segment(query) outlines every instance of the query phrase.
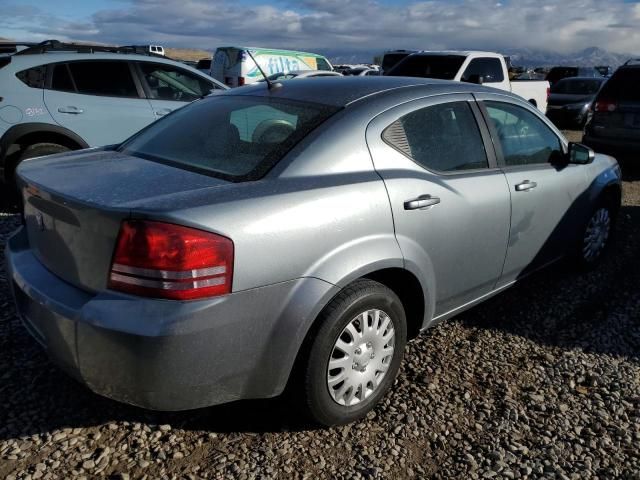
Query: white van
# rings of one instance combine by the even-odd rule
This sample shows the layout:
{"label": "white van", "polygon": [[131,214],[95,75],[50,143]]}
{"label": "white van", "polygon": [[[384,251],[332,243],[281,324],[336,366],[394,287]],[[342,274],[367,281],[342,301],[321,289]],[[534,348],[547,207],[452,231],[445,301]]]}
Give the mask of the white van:
{"label": "white van", "polygon": [[317,70],[332,71],[333,69],[330,63],[324,56],[311,53],[295,51],[259,48],[237,47],[218,47],[214,56],[210,76],[231,87],[236,87],[253,83],[263,78],[262,74],[246,51],[250,51],[256,61],[267,75],[299,70]]}

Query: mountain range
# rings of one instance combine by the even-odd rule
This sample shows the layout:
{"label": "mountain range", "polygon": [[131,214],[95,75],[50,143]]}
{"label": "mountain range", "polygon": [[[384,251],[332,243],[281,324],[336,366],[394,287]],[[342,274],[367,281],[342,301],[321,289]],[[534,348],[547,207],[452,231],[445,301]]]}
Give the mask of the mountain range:
{"label": "mountain range", "polygon": [[[634,56],[629,54],[623,54],[611,52],[598,47],[590,47],[573,53],[561,53],[529,49],[504,49],[499,52],[511,57],[512,65],[528,67],[563,65],[572,66],[585,66],[608,65],[615,69]],[[347,64],[370,63],[375,56],[380,56],[382,52],[378,51],[351,53],[332,51],[321,52],[328,57],[334,64]]]}

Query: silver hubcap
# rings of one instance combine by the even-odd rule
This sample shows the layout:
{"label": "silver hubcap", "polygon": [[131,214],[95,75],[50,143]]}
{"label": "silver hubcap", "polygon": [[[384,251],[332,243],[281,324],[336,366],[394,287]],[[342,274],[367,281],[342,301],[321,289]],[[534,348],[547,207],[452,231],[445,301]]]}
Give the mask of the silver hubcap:
{"label": "silver hubcap", "polygon": [[395,332],[393,322],[389,316],[381,310],[374,309],[363,312],[351,320],[339,336],[333,348],[327,369],[327,383],[329,391],[334,401],[341,405],[350,406],[357,404],[369,397],[378,387],[386,374],[393,358],[395,339]]}
{"label": "silver hubcap", "polygon": [[610,218],[609,211],[605,208],[600,208],[594,213],[587,226],[583,243],[583,256],[586,261],[594,261],[601,253],[605,246],[609,236],[610,230]]}

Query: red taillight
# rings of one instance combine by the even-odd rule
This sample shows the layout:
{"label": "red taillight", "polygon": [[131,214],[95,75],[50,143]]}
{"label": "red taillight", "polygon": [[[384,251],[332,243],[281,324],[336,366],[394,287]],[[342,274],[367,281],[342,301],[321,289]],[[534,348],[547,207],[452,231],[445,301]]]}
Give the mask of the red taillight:
{"label": "red taillight", "polygon": [[595,112],[614,112],[617,108],[617,102],[607,99],[600,99],[595,102],[594,108]]}
{"label": "red taillight", "polygon": [[551,91],[550,87],[547,87],[546,92],[546,96],[548,102],[550,95]]}
{"label": "red taillight", "polygon": [[238,86],[244,86],[245,84],[245,78],[243,77],[238,77]]}
{"label": "red taillight", "polygon": [[190,300],[227,294],[231,291],[234,249],[233,242],[226,237],[196,229],[162,222],[130,220],[122,222],[112,263],[108,287],[111,289],[142,296],[179,300]]}

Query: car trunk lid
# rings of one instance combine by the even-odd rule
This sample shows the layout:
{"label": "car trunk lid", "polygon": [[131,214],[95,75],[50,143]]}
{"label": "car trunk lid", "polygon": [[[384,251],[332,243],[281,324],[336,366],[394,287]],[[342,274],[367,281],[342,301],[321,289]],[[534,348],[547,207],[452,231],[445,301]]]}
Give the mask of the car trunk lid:
{"label": "car trunk lid", "polygon": [[98,291],[106,288],[113,251],[122,219],[130,217],[132,206],[186,192],[229,184],[226,181],[108,150],[89,150],[25,161],[18,169],[23,195],[25,223],[31,248],[45,267],[64,280],[85,290]]}

